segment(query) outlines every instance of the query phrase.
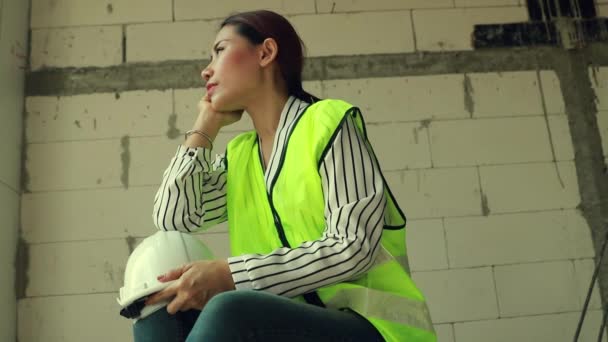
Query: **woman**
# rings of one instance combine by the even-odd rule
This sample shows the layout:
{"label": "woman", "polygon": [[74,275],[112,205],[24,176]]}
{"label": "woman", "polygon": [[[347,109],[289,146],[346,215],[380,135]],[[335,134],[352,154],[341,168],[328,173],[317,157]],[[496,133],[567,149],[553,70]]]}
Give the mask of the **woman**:
{"label": "woman", "polygon": [[[158,229],[190,232],[229,220],[232,257],[222,260],[193,262],[159,277],[160,281],[178,281],[149,298],[145,304],[154,304],[169,299],[167,308],[137,322],[134,327],[135,341],[165,341],[181,334],[191,341],[436,341],[424,299],[409,277],[405,249],[405,218],[387,187],[365,133],[364,125],[358,109],[341,100],[321,100],[302,90],[303,44],[286,18],[269,11],[255,11],[232,15],[222,23],[214,44],[210,63],[201,74],[207,85],[207,93],[199,104],[200,114],[167,169],[154,203],[154,220]],[[245,109],[251,117],[255,130],[239,135],[230,142],[224,155],[211,160],[213,141],[221,128],[239,120]]]}

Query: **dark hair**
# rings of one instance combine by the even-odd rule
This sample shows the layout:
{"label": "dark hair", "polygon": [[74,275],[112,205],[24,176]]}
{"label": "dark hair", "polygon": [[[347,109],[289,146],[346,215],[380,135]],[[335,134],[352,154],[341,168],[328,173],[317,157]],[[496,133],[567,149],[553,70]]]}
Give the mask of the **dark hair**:
{"label": "dark hair", "polygon": [[286,18],[274,12],[266,10],[260,10],[232,14],[221,23],[220,29],[227,25],[234,26],[239,34],[246,38],[253,44],[261,44],[266,38],[273,38],[279,47],[277,58],[281,74],[287,86],[288,93],[302,100],[313,103],[321,99],[303,90],[302,85],[302,74],[304,58],[305,45],[294,28]]}

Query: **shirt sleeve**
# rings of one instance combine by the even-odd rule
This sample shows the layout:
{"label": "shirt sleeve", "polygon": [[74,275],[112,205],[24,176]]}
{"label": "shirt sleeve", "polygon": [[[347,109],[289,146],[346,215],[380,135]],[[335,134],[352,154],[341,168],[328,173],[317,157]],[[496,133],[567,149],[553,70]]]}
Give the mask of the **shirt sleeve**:
{"label": "shirt sleeve", "polygon": [[162,183],[155,196],[153,210],[153,221],[158,230],[192,232],[207,228],[227,220],[226,199],[226,170],[225,155],[216,155],[215,160],[211,163],[211,150],[203,147],[191,148],[180,144],[175,155],[171,160],[168,168],[164,171]]}
{"label": "shirt sleeve", "polygon": [[321,239],[306,242],[294,248],[280,248],[268,254],[248,254],[229,258],[228,261],[237,290],[251,289],[265,291],[284,296],[292,297],[307,293],[324,286],[351,279],[363,274],[371,267],[380,247],[380,239],[382,234],[386,201],[384,194],[384,184],[379,167],[352,118],[348,117],[340,127],[337,135],[319,168],[325,199],[325,214],[326,226]]}

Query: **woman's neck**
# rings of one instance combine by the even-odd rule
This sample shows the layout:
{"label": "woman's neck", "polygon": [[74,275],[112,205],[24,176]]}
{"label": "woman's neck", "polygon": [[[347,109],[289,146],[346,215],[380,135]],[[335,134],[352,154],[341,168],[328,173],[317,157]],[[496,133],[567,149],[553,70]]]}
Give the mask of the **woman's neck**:
{"label": "woman's neck", "polygon": [[263,143],[272,142],[276,133],[282,112],[289,97],[286,93],[270,92],[265,92],[266,96],[260,96],[249,105],[246,109],[247,113],[251,116],[255,130]]}

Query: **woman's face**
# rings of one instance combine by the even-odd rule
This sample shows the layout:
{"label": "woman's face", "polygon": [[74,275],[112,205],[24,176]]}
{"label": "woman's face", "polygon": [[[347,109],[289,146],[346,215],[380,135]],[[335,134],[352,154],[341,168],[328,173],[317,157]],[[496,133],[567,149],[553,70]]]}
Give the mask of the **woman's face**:
{"label": "woman's face", "polygon": [[218,33],[212,48],[211,62],[200,74],[207,84],[207,92],[214,109],[220,111],[230,111],[244,109],[246,103],[260,80],[260,68],[257,50],[253,44],[236,32],[234,26],[224,26]]}

